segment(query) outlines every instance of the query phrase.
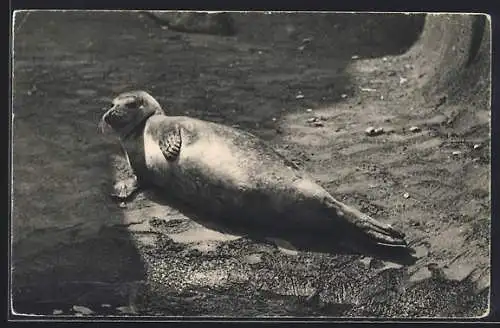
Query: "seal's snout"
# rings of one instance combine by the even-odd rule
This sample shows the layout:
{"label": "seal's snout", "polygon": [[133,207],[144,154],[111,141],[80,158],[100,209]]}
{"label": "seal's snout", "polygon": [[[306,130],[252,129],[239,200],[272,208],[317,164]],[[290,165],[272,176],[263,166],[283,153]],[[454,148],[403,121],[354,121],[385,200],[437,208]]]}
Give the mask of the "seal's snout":
{"label": "seal's snout", "polygon": [[101,121],[103,121],[107,124],[111,126],[112,126],[119,122],[122,118],[123,114],[120,108],[115,105],[110,108],[108,108],[106,112],[102,115]]}

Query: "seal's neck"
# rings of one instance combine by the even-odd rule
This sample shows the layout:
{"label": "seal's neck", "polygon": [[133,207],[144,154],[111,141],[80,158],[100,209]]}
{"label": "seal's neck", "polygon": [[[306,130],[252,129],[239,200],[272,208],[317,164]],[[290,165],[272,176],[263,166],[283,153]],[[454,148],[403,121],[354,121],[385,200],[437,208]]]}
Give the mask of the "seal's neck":
{"label": "seal's neck", "polygon": [[152,111],[146,114],[139,120],[135,124],[131,125],[124,130],[121,139],[126,140],[141,133],[142,133],[143,130],[145,126],[147,120],[152,116],[156,114],[154,111]]}

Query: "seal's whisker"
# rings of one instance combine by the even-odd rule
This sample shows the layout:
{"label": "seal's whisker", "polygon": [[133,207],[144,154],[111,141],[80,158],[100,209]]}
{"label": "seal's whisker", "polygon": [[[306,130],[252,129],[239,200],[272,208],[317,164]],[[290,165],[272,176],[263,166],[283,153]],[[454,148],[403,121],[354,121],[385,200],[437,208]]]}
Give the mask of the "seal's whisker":
{"label": "seal's whisker", "polygon": [[100,120],[98,124],[98,131],[99,129],[101,133],[105,134],[109,131],[112,130],[111,126],[107,123],[105,121],[103,118],[104,118],[104,115]]}

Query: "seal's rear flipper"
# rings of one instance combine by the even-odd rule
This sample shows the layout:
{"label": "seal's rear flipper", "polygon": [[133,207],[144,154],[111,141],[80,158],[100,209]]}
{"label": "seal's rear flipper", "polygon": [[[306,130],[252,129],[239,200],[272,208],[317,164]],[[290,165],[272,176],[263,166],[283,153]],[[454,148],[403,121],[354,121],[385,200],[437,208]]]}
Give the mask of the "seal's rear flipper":
{"label": "seal's rear flipper", "polygon": [[342,245],[357,252],[368,255],[374,256],[381,259],[406,264],[413,264],[417,260],[412,255],[416,252],[405,242],[405,234],[395,229],[391,226],[378,221],[363,213],[338,201],[332,197],[326,197],[325,202],[331,212],[331,216],[335,219],[337,226],[345,231],[343,238]]}

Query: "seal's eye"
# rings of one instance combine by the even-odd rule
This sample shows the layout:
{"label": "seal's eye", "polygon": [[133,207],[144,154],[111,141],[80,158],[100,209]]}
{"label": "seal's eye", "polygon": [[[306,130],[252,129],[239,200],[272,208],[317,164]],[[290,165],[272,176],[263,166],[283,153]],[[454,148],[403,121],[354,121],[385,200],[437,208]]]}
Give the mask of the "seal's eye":
{"label": "seal's eye", "polygon": [[136,102],[128,102],[130,103],[126,103],[125,106],[127,108],[135,108],[136,106]]}

